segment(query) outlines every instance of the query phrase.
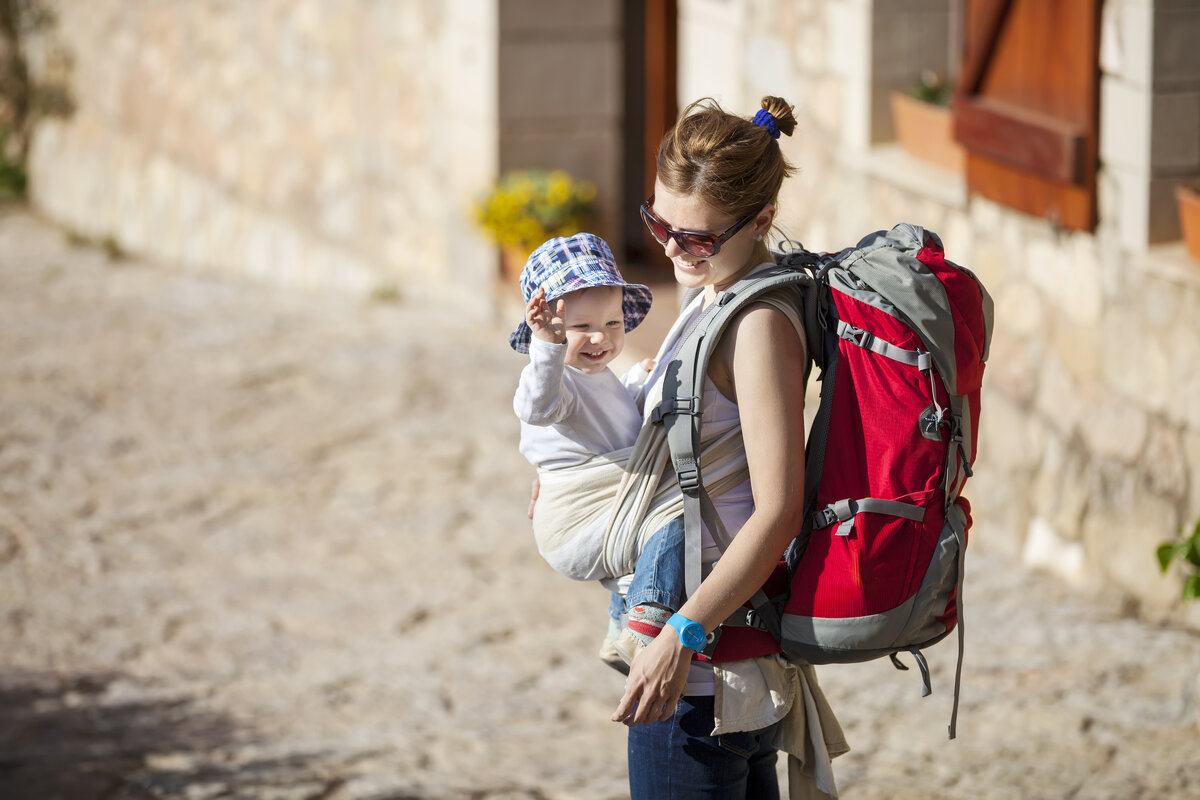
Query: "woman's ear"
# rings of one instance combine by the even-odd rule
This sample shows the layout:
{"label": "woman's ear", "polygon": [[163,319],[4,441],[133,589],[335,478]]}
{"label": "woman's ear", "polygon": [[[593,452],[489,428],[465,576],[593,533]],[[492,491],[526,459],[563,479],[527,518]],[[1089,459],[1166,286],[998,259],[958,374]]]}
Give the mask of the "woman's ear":
{"label": "woman's ear", "polygon": [[770,231],[776,212],[776,208],[773,203],[765,205],[755,218],[753,224],[755,236],[760,238],[766,236]]}

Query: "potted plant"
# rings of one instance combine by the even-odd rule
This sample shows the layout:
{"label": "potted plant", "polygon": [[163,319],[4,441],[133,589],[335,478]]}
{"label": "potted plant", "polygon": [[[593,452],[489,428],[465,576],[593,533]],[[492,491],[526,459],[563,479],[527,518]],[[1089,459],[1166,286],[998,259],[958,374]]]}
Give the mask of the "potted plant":
{"label": "potted plant", "polygon": [[576,179],[563,170],[521,170],[506,172],[474,207],[474,217],[481,230],[501,247],[502,277],[515,282],[530,252],[548,238],[573,234],[585,229],[594,217],[596,192],[593,183]]}
{"label": "potted plant", "polygon": [[953,138],[953,115],[949,105],[951,96],[950,85],[936,72],[925,70],[918,84],[911,92],[894,91],[890,97],[897,138],[904,150],[914,157],[957,173],[963,173],[965,162],[965,151]]}
{"label": "potted plant", "polygon": [[1182,236],[1186,245],[1188,252],[1193,259],[1200,261],[1200,182],[1179,184],[1176,188],[1176,196]]}

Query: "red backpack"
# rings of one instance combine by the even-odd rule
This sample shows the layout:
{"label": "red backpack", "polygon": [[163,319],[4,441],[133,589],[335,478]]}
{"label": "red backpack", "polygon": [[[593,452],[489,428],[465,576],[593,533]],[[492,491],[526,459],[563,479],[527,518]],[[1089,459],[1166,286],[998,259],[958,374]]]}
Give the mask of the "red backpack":
{"label": "red backpack", "polygon": [[871,234],[841,253],[818,255],[800,249],[776,255],[776,268],[759,271],[719,294],[669,364],[663,402],[654,416],[665,423],[672,460],[684,493],[685,567],[689,594],[699,585],[700,520],[727,539],[705,490],[698,458],[700,396],[709,357],[724,328],[748,304],[770,291],[793,290],[804,322],[810,357],[820,370],[821,400],[806,447],[805,521],[771,581],[713,635],[704,655],[718,662],[781,652],[790,659],[813,664],[859,662],[888,655],[899,669],[898,651],[912,652],[921,670],[926,696],[930,691],[928,667],[921,651],[959,628],[959,650],[949,734],[955,736],[963,650],[962,575],[971,512],[961,491],[975,459],[981,383],[991,335],[993,302],[974,274],[946,260],[938,236],[917,226],[905,224]]}

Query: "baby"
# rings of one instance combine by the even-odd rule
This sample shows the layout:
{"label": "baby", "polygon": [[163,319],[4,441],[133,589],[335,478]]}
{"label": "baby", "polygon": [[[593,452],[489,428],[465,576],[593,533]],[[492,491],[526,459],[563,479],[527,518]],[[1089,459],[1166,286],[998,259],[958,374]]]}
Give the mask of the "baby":
{"label": "baby", "polygon": [[[557,572],[579,581],[621,577],[605,570],[605,535],[612,509],[609,501],[615,491],[613,463],[628,455],[644,422],[639,404],[652,360],[635,366],[621,379],[608,366],[623,350],[625,334],[642,322],[653,300],[648,287],[623,281],[606,242],[589,233],[548,240],[530,255],[520,279],[527,315],[509,338],[513,349],[530,355],[530,362],[522,371],[513,407],[521,422],[520,451],[537,469],[541,486],[532,526],[540,553]],[[682,522],[676,519],[653,534],[643,547],[623,604],[615,594],[610,609],[610,629],[601,655],[607,657],[620,629],[620,613],[629,608],[629,626],[618,651],[627,662],[633,656],[625,642],[648,643],[683,600]],[[562,525],[551,509],[567,506],[575,512],[570,525]]]}

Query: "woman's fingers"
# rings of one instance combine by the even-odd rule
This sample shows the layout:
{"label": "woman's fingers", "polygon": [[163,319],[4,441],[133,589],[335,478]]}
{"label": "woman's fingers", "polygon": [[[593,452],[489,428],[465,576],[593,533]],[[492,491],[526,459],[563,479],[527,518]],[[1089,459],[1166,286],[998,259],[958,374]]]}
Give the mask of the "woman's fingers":
{"label": "woman's fingers", "polygon": [[636,706],[636,700],[634,700],[634,693],[627,682],[625,690],[616,710],[610,719],[615,722],[621,722],[629,726],[631,713]]}
{"label": "woman's fingers", "polygon": [[634,659],[622,698],[611,719],[630,726],[661,721],[671,717],[686,685],[691,652],[666,639],[656,639]]}

